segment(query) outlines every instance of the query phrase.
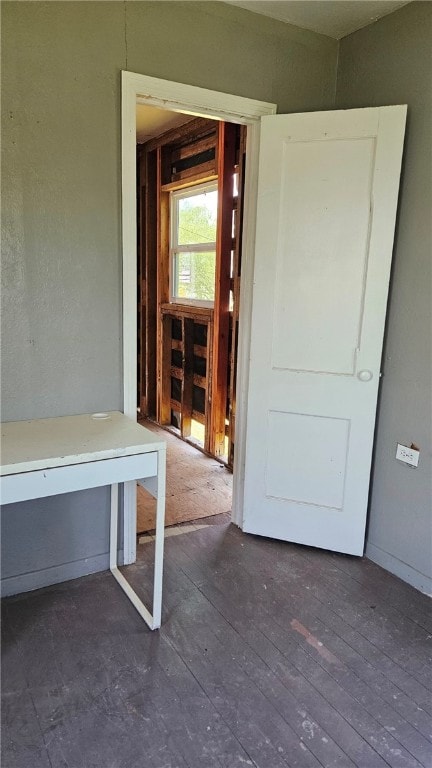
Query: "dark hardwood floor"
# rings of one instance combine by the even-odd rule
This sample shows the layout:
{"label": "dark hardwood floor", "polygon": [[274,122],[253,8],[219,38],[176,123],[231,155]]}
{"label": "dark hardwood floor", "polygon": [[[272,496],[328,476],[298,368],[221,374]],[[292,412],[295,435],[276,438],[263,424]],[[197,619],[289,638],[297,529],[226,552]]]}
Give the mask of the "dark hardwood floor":
{"label": "dark hardwood floor", "polygon": [[[159,632],[150,632],[109,574],[100,574],[3,601],[3,653],[2,736],[3,768],[304,768],[419,768],[432,766],[431,600],[368,561],[248,536],[226,522],[166,538],[163,626]],[[148,600],[151,588],[152,542],[140,545],[137,565],[127,567],[130,579]]]}

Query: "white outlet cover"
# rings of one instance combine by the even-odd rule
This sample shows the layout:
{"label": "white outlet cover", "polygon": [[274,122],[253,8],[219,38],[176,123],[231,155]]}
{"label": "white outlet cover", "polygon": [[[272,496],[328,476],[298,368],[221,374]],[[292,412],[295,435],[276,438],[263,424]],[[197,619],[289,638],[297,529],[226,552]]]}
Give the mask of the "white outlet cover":
{"label": "white outlet cover", "polygon": [[412,466],[417,467],[419,460],[419,451],[408,447],[401,444],[397,444],[396,457],[399,461],[403,462]]}

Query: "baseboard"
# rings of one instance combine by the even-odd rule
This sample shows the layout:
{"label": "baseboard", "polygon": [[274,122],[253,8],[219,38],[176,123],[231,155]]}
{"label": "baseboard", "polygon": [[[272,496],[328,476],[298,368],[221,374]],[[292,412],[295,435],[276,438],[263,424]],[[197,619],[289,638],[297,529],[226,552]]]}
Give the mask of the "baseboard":
{"label": "baseboard", "polygon": [[[43,569],[36,571],[5,578],[1,580],[1,597],[5,597],[19,594],[84,576],[109,569],[109,554],[106,553],[88,558]],[[123,563],[123,550],[118,555],[118,562]]]}
{"label": "baseboard", "polygon": [[383,550],[372,543],[368,542],[366,546],[366,550],[365,555],[371,560],[403,580],[423,593],[428,595],[432,595],[432,577],[426,575],[420,572],[391,554]]}

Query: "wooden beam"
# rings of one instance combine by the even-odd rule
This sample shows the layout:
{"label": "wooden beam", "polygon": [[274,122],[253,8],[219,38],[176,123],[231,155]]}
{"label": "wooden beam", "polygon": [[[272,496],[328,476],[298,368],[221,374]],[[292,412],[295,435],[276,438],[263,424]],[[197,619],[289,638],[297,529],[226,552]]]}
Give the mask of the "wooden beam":
{"label": "wooden beam", "polygon": [[238,336],[239,302],[240,294],[242,230],[244,193],[244,180],[246,156],[246,148],[247,130],[246,126],[240,126],[238,168],[238,197],[234,201],[235,217],[234,238],[235,242],[233,264],[233,306],[231,331],[230,376],[228,395],[229,407],[228,452],[228,465],[232,468],[234,461],[235,432],[236,420],[236,399]]}
{"label": "wooden beam", "polygon": [[207,347],[196,344],[194,344],[194,355],[198,357],[201,357],[205,359],[207,358]]}
{"label": "wooden beam", "polygon": [[169,424],[171,420],[170,391],[171,337],[171,319],[162,315],[159,309],[162,304],[169,302],[169,193],[161,191],[161,180],[163,172],[163,164],[164,160],[161,147],[157,148],[157,219],[158,223],[157,230],[157,292],[158,326],[157,363],[158,397],[158,406],[157,419],[160,424]]}
{"label": "wooden beam", "polygon": [[205,414],[205,418],[204,449],[207,453],[212,454],[211,428],[212,426],[211,418],[212,412],[211,400],[212,396],[212,378],[213,356],[213,317],[207,326],[207,336],[206,340],[207,346],[206,369],[206,391]]}
{"label": "wooden beam", "polygon": [[198,411],[194,410],[192,412],[192,418],[196,421],[200,423],[205,426],[206,424],[206,416]]}
{"label": "wooden beam", "polygon": [[137,256],[138,278],[138,330],[137,345],[138,363],[137,367],[138,379],[138,404],[142,415],[147,415],[147,388],[146,373],[147,367],[146,328],[147,298],[146,275],[147,250],[146,243],[147,230],[146,221],[147,180],[146,167],[146,154],[138,148],[137,157],[137,215],[138,219],[137,240],[138,252]]}
{"label": "wooden beam", "polygon": [[215,174],[216,170],[216,160],[214,159],[189,168],[188,168],[178,172],[173,172],[171,182],[177,183],[180,181],[186,181],[187,185],[192,181],[202,180]]}
{"label": "wooden beam", "polygon": [[165,133],[150,140],[144,145],[147,150],[154,149],[162,145],[172,144],[179,145],[190,143],[192,137],[199,138],[215,132],[215,122],[209,119],[203,118],[196,118],[188,121],[182,126],[166,131]]}
{"label": "wooden beam", "polygon": [[171,340],[171,327],[172,321],[170,317],[166,316],[161,318],[161,334],[160,363],[161,371],[159,383],[159,412],[158,419],[159,423],[165,425],[171,423],[171,348],[170,344]]}
{"label": "wooden beam", "polygon": [[207,171],[199,170],[194,169],[195,172],[187,178],[183,179],[179,179],[162,185],[163,191],[176,191],[206,182],[213,182],[217,180],[217,175],[214,171],[214,163],[213,166],[213,173],[208,173]]}
{"label": "wooden beam", "polygon": [[146,415],[153,419],[156,415],[157,391],[157,275],[157,230],[158,226],[157,205],[157,158],[155,152],[146,153],[146,185],[145,216],[146,220],[145,235],[146,263],[145,277],[146,281],[145,290],[146,296],[145,329],[146,352],[145,373],[146,390],[147,394],[146,403]]}
{"label": "wooden beam", "polygon": [[226,409],[227,405],[228,381],[229,313],[230,278],[232,239],[233,183],[233,176],[236,159],[236,125],[228,123],[219,123],[217,153],[218,185],[218,205],[216,251],[216,282],[214,310],[212,379],[211,396],[211,421],[210,452],[217,456],[224,455]]}
{"label": "wooden beam", "polygon": [[187,144],[174,149],[171,154],[171,159],[173,163],[180,160],[192,157],[203,152],[216,147],[216,131],[213,133],[201,139],[193,140]]}
{"label": "wooden beam", "polygon": [[192,319],[197,319],[198,322],[205,324],[213,317],[213,309],[211,308],[188,305],[169,303],[162,304],[160,309],[163,314],[169,314],[175,317],[188,317]]}

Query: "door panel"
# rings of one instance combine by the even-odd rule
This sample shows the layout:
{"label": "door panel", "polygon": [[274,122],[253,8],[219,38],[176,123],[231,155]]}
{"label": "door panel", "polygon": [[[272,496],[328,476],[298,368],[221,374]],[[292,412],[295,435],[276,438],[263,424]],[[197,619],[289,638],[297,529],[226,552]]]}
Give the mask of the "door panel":
{"label": "door panel", "polygon": [[382,108],[268,117],[263,119],[259,183],[245,477],[244,531],[354,554],[362,554],[363,548],[379,373],[406,111],[405,107]]}
{"label": "door panel", "polygon": [[[318,141],[306,143],[284,143],[283,149],[279,231],[276,255],[276,295],[273,332],[273,367],[279,368],[353,374],[362,316],[362,302],[366,269],[371,183],[374,165],[374,142],[370,139],[353,141]],[[298,333],[297,320],[301,316],[302,333]],[[303,344],[306,335],[309,344]],[[319,228],[312,225],[319,221]],[[295,259],[289,256],[295,252]],[[305,168],[313,172],[305,173]]]}

